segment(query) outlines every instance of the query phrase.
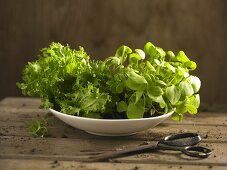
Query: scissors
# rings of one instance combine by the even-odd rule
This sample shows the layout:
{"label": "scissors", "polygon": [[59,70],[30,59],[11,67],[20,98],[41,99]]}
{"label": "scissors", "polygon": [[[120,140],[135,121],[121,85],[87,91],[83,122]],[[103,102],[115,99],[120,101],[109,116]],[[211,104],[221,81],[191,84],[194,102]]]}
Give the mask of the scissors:
{"label": "scissors", "polygon": [[132,148],[110,152],[104,153],[94,156],[88,158],[87,161],[90,162],[105,161],[110,159],[113,158],[121,157],[127,155],[137,154],[145,152],[149,152],[159,150],[173,150],[182,152],[182,153],[191,157],[204,158],[206,158],[213,152],[209,149],[204,147],[198,146],[193,146],[197,144],[201,141],[201,136],[195,133],[182,133],[180,134],[174,134],[166,137],[162,140],[158,141],[152,141],[148,144],[147,145],[143,145]]}

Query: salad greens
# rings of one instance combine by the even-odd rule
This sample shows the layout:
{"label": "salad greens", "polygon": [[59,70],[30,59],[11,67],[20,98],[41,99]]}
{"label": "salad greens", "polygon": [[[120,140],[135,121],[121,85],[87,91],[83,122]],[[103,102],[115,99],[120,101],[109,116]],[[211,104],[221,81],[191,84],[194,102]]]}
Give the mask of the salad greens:
{"label": "salad greens", "polygon": [[171,119],[181,121],[184,113],[188,112],[195,115],[200,104],[200,98],[198,93],[201,83],[199,78],[188,73],[196,68],[196,63],[190,60],[183,51],[175,54],[171,51],[165,52],[162,48],[155,46],[150,42],[145,44],[144,49],[132,49],[124,45],[118,48],[115,55],[107,58],[103,61],[97,60],[93,62],[82,47],[77,50],[71,49],[68,45],[64,46],[59,43],[53,43],[48,47],[42,49],[39,55],[39,59],[26,65],[23,72],[23,82],[16,85],[22,90],[24,95],[37,96],[42,98],[42,108],[52,108],[61,112],[72,115],[95,118],[119,119],[126,118],[130,119],[151,117],[167,113],[174,109],[175,111]]}

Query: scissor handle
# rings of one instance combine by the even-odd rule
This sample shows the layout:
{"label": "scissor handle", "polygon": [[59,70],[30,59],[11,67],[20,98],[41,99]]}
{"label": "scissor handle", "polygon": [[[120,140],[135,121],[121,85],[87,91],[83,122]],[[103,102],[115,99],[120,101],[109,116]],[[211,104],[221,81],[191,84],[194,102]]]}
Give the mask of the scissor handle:
{"label": "scissor handle", "polygon": [[164,140],[163,140],[158,143],[163,146],[163,145],[168,146],[174,147],[172,146],[180,147],[184,147],[198,144],[201,140],[201,137],[196,133],[182,133],[180,134],[175,134],[165,137]]}
{"label": "scissor handle", "polygon": [[182,151],[183,153],[189,156],[193,157],[202,158],[207,158],[210,154],[211,156],[212,151],[209,149],[204,147],[198,146],[189,146],[185,147]]}

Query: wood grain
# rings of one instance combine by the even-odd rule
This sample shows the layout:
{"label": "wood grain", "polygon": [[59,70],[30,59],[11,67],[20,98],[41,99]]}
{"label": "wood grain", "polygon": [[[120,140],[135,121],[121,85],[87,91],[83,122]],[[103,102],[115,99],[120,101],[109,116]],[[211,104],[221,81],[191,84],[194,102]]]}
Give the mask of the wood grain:
{"label": "wood grain", "polygon": [[2,166],[6,170],[22,170],[26,169],[41,170],[45,169],[64,170],[95,170],[93,169],[102,170],[110,169],[113,170],[117,170],[121,169],[128,170],[135,170],[140,169],[145,170],[172,169],[176,169],[193,170],[191,169],[202,170],[212,169],[219,170],[225,170],[226,166],[209,165],[205,166],[201,165],[190,165],[174,164],[166,165],[157,163],[155,164],[141,164],[141,163],[134,165],[136,164],[120,163],[111,163],[113,164],[107,163],[83,163],[72,161],[63,161],[35,160],[30,160],[4,159],[5,160],[0,160],[0,169]]}
{"label": "wood grain", "polygon": [[133,47],[142,48],[146,41],[151,41],[167,50],[171,49],[176,52],[183,49],[187,55],[198,63],[198,70],[194,74],[198,75],[202,81],[202,88],[201,90],[202,102],[209,105],[214,104],[223,104],[227,102],[227,95],[226,91],[227,83],[227,68],[225,65],[227,60],[226,56],[227,50],[226,46],[227,42],[227,1],[223,0],[216,1],[212,0],[193,0],[189,1],[171,0],[146,0],[138,1],[124,0],[119,3],[119,1],[92,0],[68,0],[64,1],[54,0],[22,0],[19,2],[15,0],[0,0],[0,86],[0,98],[10,96],[21,95],[21,92],[16,88],[15,83],[21,80],[21,74],[23,66],[29,61],[37,59],[36,55],[42,47],[46,47],[51,41],[58,41],[64,44],[69,43],[74,49],[80,45],[85,47],[92,59],[103,59],[113,54],[116,48],[121,45],[125,44]]}

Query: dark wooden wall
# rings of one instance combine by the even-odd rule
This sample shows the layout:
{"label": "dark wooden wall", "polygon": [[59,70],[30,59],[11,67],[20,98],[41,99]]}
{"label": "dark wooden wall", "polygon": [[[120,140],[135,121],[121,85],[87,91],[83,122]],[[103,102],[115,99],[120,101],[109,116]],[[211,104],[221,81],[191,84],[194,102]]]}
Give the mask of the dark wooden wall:
{"label": "dark wooden wall", "polygon": [[64,44],[68,43],[71,47],[76,48],[80,45],[84,46],[93,59],[104,58],[113,54],[116,48],[123,44],[133,47],[142,48],[146,41],[150,41],[166,50],[171,49],[175,51],[184,50],[189,57],[195,60],[198,64],[198,69],[194,74],[199,76],[202,81],[202,86],[201,93],[203,103],[212,104],[220,103],[223,104],[227,103],[227,1],[223,0],[117,0],[23,0],[0,0],[0,98],[7,96],[16,96],[21,95],[20,91],[16,88],[15,83],[20,80],[23,66],[29,61],[36,59],[37,54],[41,48],[47,46],[53,41],[57,41]]}

